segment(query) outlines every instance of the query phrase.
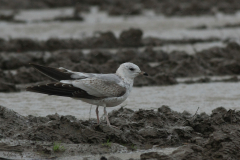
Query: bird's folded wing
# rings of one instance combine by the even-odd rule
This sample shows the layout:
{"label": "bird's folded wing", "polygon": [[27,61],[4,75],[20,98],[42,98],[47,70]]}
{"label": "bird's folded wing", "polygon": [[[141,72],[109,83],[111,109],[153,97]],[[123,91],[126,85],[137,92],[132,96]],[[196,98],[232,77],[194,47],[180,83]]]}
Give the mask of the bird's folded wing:
{"label": "bird's folded wing", "polygon": [[87,78],[85,79],[72,81],[72,85],[75,87],[76,87],[80,88],[88,93],[88,94],[93,96],[105,98],[110,97],[120,97],[126,93],[126,88],[122,86],[118,83],[112,80],[100,79],[99,79],[95,77],[93,78]]}
{"label": "bird's folded wing", "polygon": [[51,95],[63,96],[68,97],[77,98],[94,99],[101,99],[101,97],[97,97],[90,95],[85,91],[79,88],[75,87],[71,84],[66,84],[58,82],[56,83],[51,83],[39,85],[27,87],[26,90],[28,91],[40,93]]}

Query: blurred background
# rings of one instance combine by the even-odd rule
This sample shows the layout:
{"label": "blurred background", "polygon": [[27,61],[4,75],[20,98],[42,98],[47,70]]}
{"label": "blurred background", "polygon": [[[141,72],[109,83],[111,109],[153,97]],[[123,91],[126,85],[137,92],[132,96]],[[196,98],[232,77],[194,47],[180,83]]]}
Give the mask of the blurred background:
{"label": "blurred background", "polygon": [[13,109],[21,114],[26,115],[44,116],[58,112],[63,115],[70,114],[82,119],[87,119],[90,105],[68,98],[58,97],[26,92],[23,90],[27,86],[52,81],[47,77],[42,75],[29,66],[29,62],[54,67],[63,67],[75,71],[99,73],[114,73],[120,64],[126,62],[133,62],[150,75],[149,77],[138,77],[135,81],[132,95],[123,105],[129,108],[136,109],[142,108],[149,109],[154,109],[167,104],[174,110],[182,112],[184,110],[194,114],[199,106],[199,112],[211,113],[212,109],[221,106],[233,109],[239,109],[239,98],[240,48],[239,42],[240,38],[240,5],[239,0],[130,0],[21,0],[0,0],[0,105]]}

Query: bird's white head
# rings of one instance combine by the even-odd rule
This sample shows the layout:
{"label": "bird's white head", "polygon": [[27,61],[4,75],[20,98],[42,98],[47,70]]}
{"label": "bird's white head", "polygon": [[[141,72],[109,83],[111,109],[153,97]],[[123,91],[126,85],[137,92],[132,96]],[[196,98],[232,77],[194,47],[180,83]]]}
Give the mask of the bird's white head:
{"label": "bird's white head", "polygon": [[132,79],[132,80],[139,75],[143,75],[148,76],[148,74],[140,70],[140,68],[136,65],[132,63],[128,62],[126,63],[121,64],[119,68],[117,69],[116,74],[121,77],[125,79]]}

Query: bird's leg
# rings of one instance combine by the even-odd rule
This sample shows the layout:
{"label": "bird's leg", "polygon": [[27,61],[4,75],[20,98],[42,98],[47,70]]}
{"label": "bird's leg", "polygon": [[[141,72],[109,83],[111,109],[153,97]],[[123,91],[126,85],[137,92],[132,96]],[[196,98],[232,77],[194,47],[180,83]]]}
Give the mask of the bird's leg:
{"label": "bird's leg", "polygon": [[111,125],[109,120],[108,115],[106,110],[106,106],[104,106],[104,113],[107,121],[107,125],[114,128],[119,129],[118,127]]}
{"label": "bird's leg", "polygon": [[99,117],[99,113],[98,108],[99,106],[97,104],[96,110],[97,120],[97,124],[100,124]]}
{"label": "bird's leg", "polygon": [[92,105],[91,105],[89,113],[89,119],[90,121],[91,113]]}
{"label": "bird's leg", "polygon": [[104,106],[104,113],[107,121],[107,125],[110,126],[111,126],[109,121],[107,111],[106,110],[106,106]]}

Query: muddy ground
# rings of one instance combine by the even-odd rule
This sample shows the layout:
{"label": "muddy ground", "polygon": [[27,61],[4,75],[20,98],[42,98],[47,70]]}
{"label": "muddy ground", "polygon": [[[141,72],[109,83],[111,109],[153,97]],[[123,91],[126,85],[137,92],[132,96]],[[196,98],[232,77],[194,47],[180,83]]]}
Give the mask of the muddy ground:
{"label": "muddy ground", "polygon": [[0,0],[0,8],[5,9],[35,9],[52,8],[72,6],[75,7],[75,12],[88,11],[91,6],[98,6],[102,10],[107,11],[109,15],[115,16],[124,15],[137,15],[141,14],[143,10],[148,9],[154,10],[156,13],[160,13],[169,16],[175,16],[198,15],[205,15],[214,14],[217,12],[221,12],[229,14],[233,14],[240,9],[240,5],[238,0],[225,1],[225,0],[202,0],[200,4],[198,0],[181,0],[183,1],[173,0],[169,1],[169,0],[136,0],[129,1],[125,0],[83,0],[57,0],[59,1],[51,0],[37,0],[33,1],[29,0]]}
{"label": "muddy ground", "polygon": [[[192,115],[185,111],[181,113],[173,111],[167,106],[162,106],[155,110],[145,110],[141,109],[136,111],[126,108],[121,108],[109,113],[111,124],[119,128],[116,129],[107,126],[104,119],[98,126],[95,119],[85,121],[76,119],[74,116],[49,115],[45,117],[22,116],[13,111],[6,108],[0,105],[0,147],[1,151],[7,151],[16,154],[21,154],[26,157],[26,152],[33,152],[28,158],[34,158],[38,157],[53,158],[68,156],[74,156],[90,154],[103,154],[125,151],[132,151],[140,149],[150,149],[154,147],[166,148],[167,147],[179,147],[169,155],[157,152],[143,153],[141,159],[155,158],[162,159],[229,159],[240,159],[239,151],[240,143],[239,125],[240,115],[240,111],[228,110],[222,107],[217,108],[213,110],[211,115],[203,113]],[[53,147],[56,142],[63,144],[62,150],[54,151]]]}
{"label": "muddy ground", "polygon": [[[5,107],[0,105],[0,158],[20,159],[24,158],[35,159],[51,159],[75,157],[94,155],[93,159],[121,159],[121,157],[108,157],[107,153],[128,153],[143,150],[148,153],[141,153],[137,159],[150,159],[150,158],[175,160],[182,159],[207,159],[239,159],[240,138],[239,129],[240,111],[227,110],[222,107],[213,110],[211,115],[200,113],[196,110],[196,114],[192,115],[185,111],[181,113],[175,112],[167,106],[162,106],[155,110],[142,110],[135,111],[123,107],[118,110],[109,113],[111,124],[118,128],[112,128],[107,126],[104,119],[100,125],[96,125],[96,119],[80,120],[71,115],[65,116],[56,114],[43,117],[23,116]],[[207,38],[185,39],[164,39],[157,37],[143,37],[145,31],[137,27],[123,29],[117,37],[114,30],[101,32],[91,31],[95,34],[91,37],[68,38],[64,39],[56,38],[48,38],[44,40],[26,38],[22,37],[18,38],[0,38],[0,92],[8,92],[19,91],[27,85],[50,81],[50,79],[33,69],[28,63],[34,63],[54,67],[64,67],[75,71],[101,73],[114,73],[120,64],[129,61],[135,63],[144,71],[148,72],[149,77],[137,77],[134,86],[172,85],[180,83],[203,83],[224,81],[225,82],[239,82],[240,64],[239,46],[238,40],[227,39],[205,36]],[[155,15],[174,16],[192,16],[215,15],[217,20],[222,21],[218,13],[235,14],[240,8],[240,3],[236,0],[227,1],[223,0],[205,0],[200,3],[196,0],[185,0],[181,1],[175,0],[134,0],[130,1],[124,0],[88,0],[84,1],[68,0],[0,0],[0,9],[10,9],[10,14],[0,13],[0,20],[4,24],[14,24],[27,25],[28,21],[14,19],[24,9],[40,9],[66,7],[74,8],[71,16],[61,16],[46,20],[34,20],[30,23],[38,24],[55,21],[79,21],[75,23],[84,23],[83,12],[89,12],[92,6],[97,6],[100,11],[105,11],[111,16],[122,16],[126,18],[130,16],[141,15],[146,11],[153,10]],[[178,50],[172,51],[166,51],[158,48],[163,46],[184,44],[191,45],[212,42],[222,42],[223,46],[209,48],[205,50],[197,51],[193,54]],[[193,26],[185,29],[191,31],[233,28],[239,28],[239,22],[227,23],[210,27],[205,23],[200,26]],[[168,153],[158,152],[161,148],[175,148],[173,152]],[[210,76],[231,76],[224,79],[211,80]],[[178,78],[190,78],[180,82]],[[194,80],[190,77],[203,77]]]}
{"label": "muddy ground", "polygon": [[[54,67],[62,67],[76,71],[98,73],[114,73],[121,63],[129,61],[138,65],[144,71],[148,72],[149,77],[138,77],[135,81],[134,86],[167,85],[177,84],[176,78],[183,77],[187,77],[225,75],[231,75],[234,77],[240,73],[240,59],[239,54],[240,44],[233,42],[226,42],[226,47],[215,47],[205,50],[196,52],[193,56],[183,51],[178,51],[168,52],[161,50],[154,50],[155,46],[170,44],[190,44],[200,42],[210,42],[217,39],[210,39],[202,40],[198,39],[182,40],[162,40],[155,38],[142,38],[142,31],[139,29],[130,29],[122,32],[118,39],[110,32],[101,33],[99,37],[88,38],[89,41],[68,39],[70,40],[56,39],[50,39],[46,41],[40,41],[28,39],[20,39],[2,40],[0,43],[0,91],[8,92],[11,91],[17,91],[16,84],[22,84],[35,83],[45,81],[49,81],[48,77],[42,75],[32,68],[28,63],[34,63]],[[92,48],[86,54],[83,49]],[[138,50],[138,47],[144,47],[142,51]],[[228,81],[239,81],[233,78]],[[201,82],[209,82],[207,78]],[[114,53],[108,48],[114,48]],[[82,41],[87,45],[80,45]]]}
{"label": "muddy ground", "polygon": [[74,39],[70,38],[68,39],[50,38],[46,40],[38,40],[27,38],[18,38],[14,39],[12,38],[7,40],[3,39],[0,39],[0,52],[15,52],[40,51],[46,51],[69,50],[92,49],[111,49],[115,48],[116,49],[131,48],[148,47],[152,47],[168,45],[181,44],[187,44],[206,43],[226,41],[227,43],[227,40],[212,37],[204,39],[197,38],[193,39],[164,39],[153,37],[147,37],[143,38],[144,33],[141,29],[135,28],[131,28],[122,31],[118,37],[115,36],[113,32],[109,31],[103,32],[96,32],[94,36],[81,39]]}
{"label": "muddy ground", "polygon": [[52,0],[37,0],[33,1],[29,0],[0,0],[0,9],[12,10],[12,13],[8,14],[4,14],[0,13],[0,21],[3,21],[15,23],[26,23],[26,21],[16,20],[15,17],[18,13],[19,10],[30,9],[42,9],[51,8],[72,7],[74,12],[69,16],[64,16],[56,17],[50,20],[43,20],[44,22],[59,21],[84,21],[84,18],[80,15],[83,13],[89,12],[91,7],[96,6],[102,11],[106,12],[111,16],[126,16],[124,17],[132,16],[141,15],[147,10],[152,10],[156,14],[164,15],[169,17],[176,16],[193,16],[212,15],[216,15],[217,13],[234,14],[240,9],[240,5],[238,0],[225,1],[225,0],[202,0],[200,4],[198,0],[182,0],[184,1],[173,0],[169,1],[169,0],[131,0],[132,1],[124,0],[83,0],[60,0],[56,1]]}

